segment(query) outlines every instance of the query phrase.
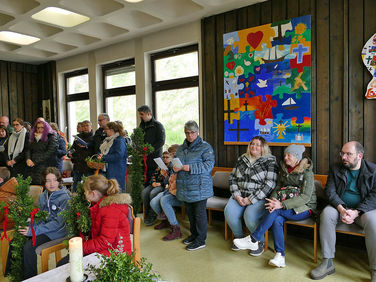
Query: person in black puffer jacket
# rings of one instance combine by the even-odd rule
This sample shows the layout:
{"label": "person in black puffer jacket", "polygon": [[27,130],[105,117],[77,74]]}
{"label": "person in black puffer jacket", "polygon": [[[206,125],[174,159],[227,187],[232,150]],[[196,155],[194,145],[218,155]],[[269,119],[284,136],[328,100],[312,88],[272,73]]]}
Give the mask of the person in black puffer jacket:
{"label": "person in black puffer jacket", "polygon": [[87,166],[85,159],[91,155],[91,151],[88,146],[93,140],[93,135],[94,135],[91,122],[87,120],[82,122],[82,126],[83,132],[77,135],[77,136],[88,144],[87,146],[86,146],[75,140],[72,146],[71,151],[71,158],[73,165],[74,163],[73,170],[73,191],[75,192],[77,188],[76,187],[78,182],[81,181],[82,176],[87,176],[92,174],[92,170]]}
{"label": "person in black puffer jacket", "polygon": [[41,172],[47,167],[56,167],[56,157],[58,146],[58,141],[56,136],[54,132],[48,123],[44,121],[37,121],[32,130],[30,134],[30,144],[26,152],[26,176],[31,176],[32,180],[32,184],[37,185],[41,185]]}

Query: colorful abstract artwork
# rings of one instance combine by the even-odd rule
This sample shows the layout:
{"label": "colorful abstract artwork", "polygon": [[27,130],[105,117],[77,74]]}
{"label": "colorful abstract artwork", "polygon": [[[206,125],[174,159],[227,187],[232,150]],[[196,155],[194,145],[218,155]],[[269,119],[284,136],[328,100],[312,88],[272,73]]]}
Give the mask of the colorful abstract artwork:
{"label": "colorful abstract artwork", "polygon": [[373,79],[369,82],[365,96],[368,99],[376,99],[376,32],[367,42],[364,46],[362,52],[362,59],[364,64],[371,74]]}
{"label": "colorful abstract artwork", "polygon": [[311,141],[311,20],[310,15],[246,29],[229,33],[223,35],[224,65],[224,136],[225,144],[246,144],[256,135],[262,136],[272,145],[284,145],[292,143],[299,143],[310,147]]}

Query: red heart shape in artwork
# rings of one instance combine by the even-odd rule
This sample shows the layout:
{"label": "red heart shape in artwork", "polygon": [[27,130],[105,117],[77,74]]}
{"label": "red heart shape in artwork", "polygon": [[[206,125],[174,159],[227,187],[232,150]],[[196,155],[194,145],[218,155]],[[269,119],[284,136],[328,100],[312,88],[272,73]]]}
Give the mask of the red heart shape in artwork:
{"label": "red heart shape in artwork", "polygon": [[253,49],[256,49],[260,43],[263,37],[263,33],[262,31],[258,31],[254,33],[249,33],[247,36],[247,40],[250,45]]}
{"label": "red heart shape in artwork", "polygon": [[235,65],[235,62],[231,61],[233,62],[228,62],[226,65],[226,67],[230,69],[230,70],[234,70],[233,69]]}

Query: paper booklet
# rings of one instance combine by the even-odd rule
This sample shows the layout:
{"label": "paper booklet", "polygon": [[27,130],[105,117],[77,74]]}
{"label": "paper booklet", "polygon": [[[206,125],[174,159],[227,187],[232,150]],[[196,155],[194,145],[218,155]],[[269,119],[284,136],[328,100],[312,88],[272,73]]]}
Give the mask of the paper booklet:
{"label": "paper booklet", "polygon": [[182,169],[183,164],[181,162],[179,158],[175,158],[171,160],[173,161],[172,162],[173,166],[174,166],[180,169],[181,167]]}
{"label": "paper booklet", "polygon": [[161,158],[160,157],[158,158],[154,158],[154,160],[159,167],[164,170],[168,171],[168,168],[167,167]]}

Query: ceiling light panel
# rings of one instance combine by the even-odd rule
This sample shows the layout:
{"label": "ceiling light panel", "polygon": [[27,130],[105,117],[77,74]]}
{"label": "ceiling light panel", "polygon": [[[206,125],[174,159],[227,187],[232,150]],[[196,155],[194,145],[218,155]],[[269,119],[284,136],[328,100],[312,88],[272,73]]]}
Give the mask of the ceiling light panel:
{"label": "ceiling light panel", "polygon": [[3,41],[20,45],[29,45],[40,40],[39,38],[31,36],[9,31],[0,31],[0,41]]}
{"label": "ceiling light panel", "polygon": [[90,18],[86,16],[79,14],[63,9],[56,7],[48,7],[33,15],[32,14],[32,18],[41,21],[56,25],[63,27],[73,27],[83,23],[90,20]]}

